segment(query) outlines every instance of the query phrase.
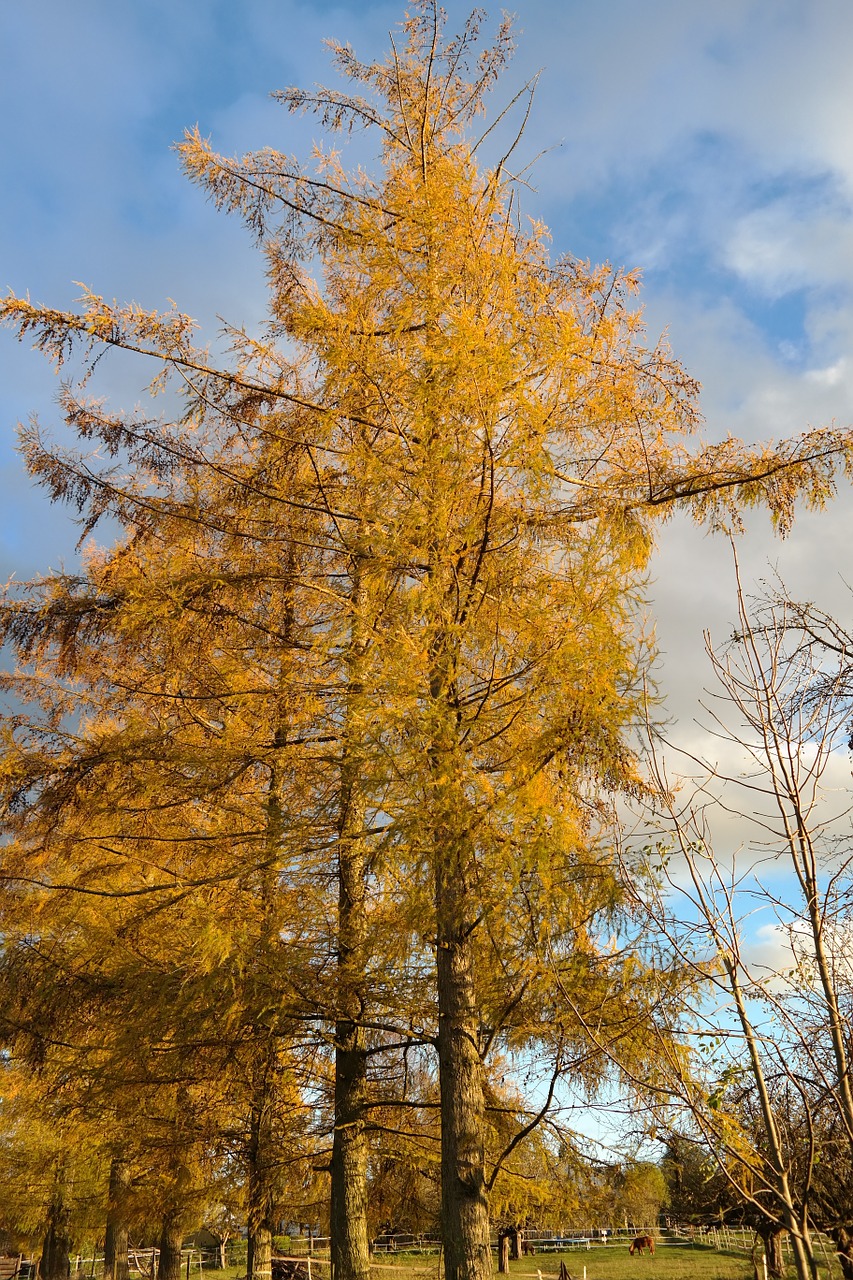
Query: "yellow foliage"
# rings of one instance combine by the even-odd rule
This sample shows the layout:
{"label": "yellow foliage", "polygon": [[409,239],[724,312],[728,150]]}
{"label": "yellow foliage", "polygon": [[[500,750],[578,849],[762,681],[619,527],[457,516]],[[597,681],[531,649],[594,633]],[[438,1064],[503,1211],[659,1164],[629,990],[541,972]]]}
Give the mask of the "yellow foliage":
{"label": "yellow foliage", "polygon": [[[406,47],[372,64],[335,44],[336,65],[360,92],[286,90],[278,98],[290,111],[314,111],[335,138],[361,127],[377,137],[375,173],[346,167],[341,149],[323,148],[307,167],[272,149],[225,159],[195,129],[178,146],[186,171],[220,207],[243,217],[266,253],[271,293],[269,331],[259,338],[231,329],[233,363],[219,367],[193,339],[193,323],[173,306],[160,315],[84,293],[80,313],[59,312],[10,295],[0,305],[0,319],[62,366],[74,350],[85,358],[83,381],[60,394],[65,419],[92,453],[59,450],[33,425],[22,433],[27,467],[53,498],[77,507],[85,536],[108,514],[124,531],[114,548],[89,548],[80,577],[54,575],[7,596],[3,627],[24,665],[8,686],[41,710],[8,726],[0,785],[7,807],[5,920],[33,902],[47,927],[105,954],[104,970],[132,955],[141,1012],[164,973],[202,1026],[212,1004],[232,1046],[261,1032],[241,1066],[244,1108],[257,1111],[255,1076],[271,1042],[314,1018],[327,1028],[315,1061],[301,1046],[288,1068],[325,1089],[329,1047],[364,1052],[366,1034],[436,1039],[444,1078],[462,1082],[453,1106],[442,1093],[446,1134],[484,1116],[482,1061],[495,1047],[545,1045],[557,1065],[594,1089],[616,1040],[634,1056],[662,995],[653,972],[602,947],[600,930],[622,907],[611,842],[612,794],[644,788],[630,744],[651,647],[638,619],[656,523],[681,505],[710,525],[736,527],[743,507],[762,503],[785,533],[798,500],[819,508],[851,465],[853,436],[834,427],[766,448],[698,441],[697,387],[663,342],[648,342],[637,302],[638,275],[550,255],[547,229],[521,220],[507,162],[481,163],[480,113],[512,46],[509,24],[475,61],[476,19],[457,40],[444,39],[438,8],[422,0],[404,25]],[[152,392],[173,388],[184,406],[174,421],[114,413],[82,393],[99,356],[113,346],[153,361]],[[484,1156],[473,1155],[478,1187],[487,1183]],[[166,1018],[155,1035],[177,1035]]]}

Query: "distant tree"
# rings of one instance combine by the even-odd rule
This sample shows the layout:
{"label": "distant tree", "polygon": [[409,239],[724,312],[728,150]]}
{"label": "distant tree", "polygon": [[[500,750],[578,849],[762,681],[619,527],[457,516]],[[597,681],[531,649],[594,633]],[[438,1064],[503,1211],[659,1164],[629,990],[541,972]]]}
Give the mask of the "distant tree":
{"label": "distant tree", "polygon": [[692,1138],[677,1134],[668,1136],[661,1168],[667,1183],[669,1214],[679,1223],[703,1224],[714,1220],[722,1221],[733,1200],[732,1189],[723,1176],[702,1139],[698,1135]]}
{"label": "distant tree", "polygon": [[669,1202],[669,1193],[665,1176],[659,1165],[648,1161],[634,1161],[623,1166],[616,1181],[614,1201],[614,1212],[626,1227],[653,1229],[658,1226],[661,1211]]}

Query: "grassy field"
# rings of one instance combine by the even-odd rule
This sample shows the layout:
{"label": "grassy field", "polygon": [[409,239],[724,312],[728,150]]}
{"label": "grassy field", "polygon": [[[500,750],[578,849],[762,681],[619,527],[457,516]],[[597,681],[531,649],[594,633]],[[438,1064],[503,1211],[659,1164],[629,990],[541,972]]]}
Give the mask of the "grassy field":
{"label": "grassy field", "polygon": [[[538,1254],[510,1264],[510,1280],[557,1280],[561,1260],[565,1263],[571,1280],[753,1280],[754,1272],[749,1255],[742,1251],[717,1250],[709,1245],[682,1245],[658,1244],[656,1255],[629,1256],[627,1242],[559,1253]],[[441,1260],[438,1255],[400,1253],[375,1255],[372,1267],[373,1280],[442,1280]],[[242,1280],[246,1273],[244,1264],[221,1270],[204,1271],[211,1280]],[[312,1280],[329,1280],[329,1257],[318,1254],[312,1267]],[[820,1267],[821,1280],[840,1280],[840,1270]],[[790,1265],[789,1276],[794,1277],[794,1267]],[[190,1280],[199,1280],[194,1270]]]}
{"label": "grassy field", "polygon": [[[561,1260],[565,1262],[571,1280],[584,1280],[584,1266],[587,1280],[753,1280],[754,1273],[750,1257],[745,1252],[718,1250],[706,1245],[679,1246],[659,1244],[655,1255],[629,1256],[627,1245],[623,1247],[616,1245],[594,1247],[588,1250],[538,1255],[509,1264],[511,1280],[545,1280],[556,1280]],[[401,1255],[374,1259],[373,1275],[376,1280],[432,1280],[440,1280],[439,1258]],[[825,1280],[837,1280],[840,1274],[822,1268],[821,1273]],[[317,1280],[328,1280],[323,1274]],[[792,1265],[789,1274],[795,1276]]]}

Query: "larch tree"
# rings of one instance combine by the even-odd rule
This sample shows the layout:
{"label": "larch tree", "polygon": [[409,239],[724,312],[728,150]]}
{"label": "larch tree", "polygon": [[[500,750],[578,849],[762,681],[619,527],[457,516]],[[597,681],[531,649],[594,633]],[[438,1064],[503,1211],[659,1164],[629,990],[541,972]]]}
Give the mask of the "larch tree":
{"label": "larch tree", "polygon": [[[188,589],[189,581],[171,562],[152,586],[140,546],[132,556],[124,546],[107,561],[94,557],[83,580],[32,587],[24,604],[9,602],[5,622],[29,668],[6,681],[21,697],[38,695],[45,720],[34,723],[19,714],[9,729],[3,776],[7,840],[4,852],[4,950],[14,962],[16,939],[28,957],[41,956],[46,1001],[57,988],[56,974],[68,972],[89,988],[88,1018],[75,1031],[78,1079],[90,1083],[82,1105],[104,1116],[118,1150],[129,1144],[118,1118],[144,1099],[149,1159],[160,1162],[159,1199],[169,1211],[163,1230],[163,1276],[180,1265],[180,1239],[200,1205],[194,1152],[222,1145],[216,1125],[233,1131],[240,1106],[246,1107],[248,1136],[234,1163],[245,1163],[252,1260],[256,1271],[268,1271],[278,1158],[271,1139],[285,1106],[296,1115],[293,1084],[282,1094],[282,1080],[294,1074],[288,1061],[294,1003],[282,955],[299,956],[312,916],[303,890],[299,911],[288,908],[294,891],[278,881],[283,850],[276,811],[285,792],[258,761],[271,752],[266,710],[248,726],[223,699],[266,701],[264,683],[239,691],[227,681],[228,655],[207,637],[184,643],[156,619],[171,590]],[[45,1032],[34,1021],[31,1000],[26,1028],[34,1039]],[[277,679],[272,700],[278,713],[283,689]],[[285,769],[283,742],[277,742],[278,769]],[[231,1114],[223,1120],[225,1095]]]}
{"label": "larch tree", "polygon": [[[174,450],[161,441],[171,476],[170,501],[154,500],[155,466],[138,458],[137,491],[123,491],[126,537],[110,553],[91,552],[79,577],[54,576],[7,600],[3,625],[23,664],[5,683],[20,701],[39,704],[35,719],[18,712],[7,721],[3,771],[6,843],[4,851],[4,945],[11,949],[34,908],[44,946],[71,948],[75,963],[108,993],[81,1073],[89,1077],[100,1062],[91,1107],[148,1086],[147,1112],[156,1118],[160,1093],[167,1104],[161,1135],[146,1134],[165,1171],[179,1146],[191,1149],[199,1126],[176,1124],[191,1108],[169,1101],[169,1082],[199,1079],[202,1091],[219,1077],[218,1099],[230,1082],[232,1111],[246,1104],[248,1135],[236,1161],[245,1163],[253,1275],[268,1273],[279,1154],[272,1146],[285,1100],[280,1094],[295,999],[290,969],[302,962],[299,1031],[317,1015],[304,960],[312,927],[310,871],[296,888],[284,873],[295,846],[302,854],[324,844],[322,814],[313,814],[309,838],[305,799],[312,783],[293,761],[301,729],[287,657],[296,649],[290,600],[296,531],[288,524],[283,558],[267,543],[262,587],[252,560],[252,531],[229,541],[229,510],[221,492],[215,526],[202,517],[191,452],[179,480]],[[179,1266],[177,1239],[199,1199],[191,1171],[176,1163],[173,1196],[161,1186],[161,1200],[171,1208],[163,1265]],[[328,876],[314,871],[323,897]],[[245,608],[247,580],[257,588]],[[269,643],[272,619],[278,644]]]}
{"label": "larch tree", "polygon": [[[212,999],[214,976],[200,956],[217,925],[211,902],[188,901],[186,889],[151,903],[127,874],[109,876],[90,854],[74,857],[73,846],[83,842],[81,829],[71,818],[94,821],[86,834],[103,856],[130,832],[114,814],[108,829],[94,827],[95,807],[82,804],[81,809],[49,816],[50,840],[31,841],[26,860],[11,841],[7,846],[2,901],[4,1046],[19,1075],[29,1074],[42,1125],[51,1121],[67,1133],[71,1153],[61,1152],[50,1210],[59,1223],[72,1191],[72,1172],[81,1143],[76,1133],[88,1125],[104,1172],[102,1194],[90,1197],[90,1220],[100,1207],[106,1218],[105,1267],[115,1278],[127,1271],[128,1231],[157,1227],[162,1238],[161,1264],[164,1277],[179,1271],[183,1235],[198,1224],[209,1197],[217,1195],[229,1157],[224,1136],[241,1103],[239,1062],[253,1048],[244,1044],[250,1017],[245,994],[236,1010],[228,964],[216,965],[217,1008]],[[61,1231],[52,1230],[47,1266],[64,1238]],[[96,785],[107,779],[91,757],[87,760]],[[161,844],[155,852],[161,867],[168,864]],[[115,790],[104,787],[106,801],[116,801]],[[150,847],[137,845],[137,855],[154,854]],[[96,1238],[104,1232],[103,1218],[92,1233]]]}
{"label": "larch tree", "polygon": [[74,1109],[67,1094],[74,1090],[56,1072],[13,1057],[5,1049],[2,1071],[3,1096],[0,1105],[0,1149],[3,1155],[0,1227],[8,1248],[40,1254],[39,1273],[46,1280],[61,1280],[69,1274],[69,1257],[81,1240],[95,1238],[102,1227],[99,1208],[104,1196],[108,1161],[97,1124]]}
{"label": "larch tree", "polygon": [[[335,1112],[331,1211],[336,1280],[367,1280],[367,1031],[396,1029],[377,1006],[382,963],[394,958],[405,989],[413,958],[434,957],[432,1006],[410,1028],[437,1048],[441,1121],[442,1226],[447,1280],[479,1280],[490,1273],[484,1058],[501,1039],[521,1049],[553,1041],[553,991],[532,942],[548,926],[563,969],[581,979],[596,960],[595,921],[620,905],[608,834],[608,795],[644,786],[629,743],[650,650],[636,618],[657,521],[685,503],[699,520],[736,522],[742,506],[763,503],[784,532],[798,497],[820,507],[851,463],[851,433],[821,430],[769,447],[697,444],[696,386],[662,344],[646,344],[632,275],[549,256],[545,228],[521,220],[509,158],[482,161],[496,132],[480,118],[513,44],[507,22],[490,48],[478,45],[478,14],[452,39],[433,0],[416,0],[398,48],[383,62],[361,63],[347,46],[334,46],[335,65],[359,92],[286,90],[276,95],[288,110],[314,112],[333,136],[363,129],[377,139],[377,172],[346,168],[338,151],[320,150],[308,166],[268,148],[236,160],[218,156],[196,130],[180,146],[186,170],[220,207],[243,216],[268,258],[271,324],[259,339],[233,331],[234,363],[219,368],[194,342],[187,317],[113,306],[89,294],[80,313],[59,312],[8,296],[0,316],[62,365],[77,350],[94,359],[111,347],[145,354],[185,395],[177,424],[109,414],[71,389],[63,395],[67,422],[117,460],[112,468],[29,437],[28,464],[56,498],[77,502],[89,526],[108,511],[132,533],[104,565],[119,577],[146,545],[137,593],[120,593],[121,616],[170,648],[173,708],[217,744],[204,768],[221,767],[217,795],[244,785],[253,792],[250,849],[259,829],[276,831],[277,868],[331,854],[335,872]],[[72,632],[117,608],[115,592],[89,604],[62,590],[61,614]],[[219,674],[188,700],[201,621]],[[171,579],[156,564],[159,554],[185,564]],[[569,1020],[568,1041],[583,1040],[583,1026]],[[272,697],[281,678],[294,699]]]}

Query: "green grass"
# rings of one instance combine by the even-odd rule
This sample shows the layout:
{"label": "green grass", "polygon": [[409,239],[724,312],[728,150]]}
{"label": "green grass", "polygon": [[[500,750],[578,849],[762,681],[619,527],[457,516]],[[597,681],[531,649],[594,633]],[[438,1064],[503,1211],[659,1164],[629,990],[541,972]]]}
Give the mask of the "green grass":
{"label": "green grass", "polygon": [[[655,1255],[629,1256],[627,1242],[559,1253],[542,1253],[511,1263],[509,1280],[540,1280],[556,1280],[563,1260],[572,1280],[583,1280],[585,1266],[587,1280],[754,1280],[754,1272],[749,1255],[741,1251],[716,1250],[708,1245],[672,1245],[659,1243]],[[378,1254],[373,1258],[373,1280],[444,1280],[439,1255],[398,1253]],[[204,1269],[210,1280],[241,1280],[245,1275],[245,1263],[222,1270]],[[317,1280],[328,1280],[328,1260],[318,1255]],[[840,1272],[834,1270],[831,1274],[821,1265],[822,1280],[839,1280]],[[199,1280],[194,1269],[190,1280]],[[789,1274],[793,1279],[794,1269],[791,1264]]]}
{"label": "green grass", "polygon": [[[587,1280],[755,1280],[750,1255],[740,1251],[716,1250],[708,1245],[658,1245],[655,1255],[629,1256],[627,1240],[623,1247],[622,1243],[560,1253],[536,1254],[510,1264],[510,1280],[540,1280],[556,1280],[563,1260],[572,1280],[583,1280],[585,1266]],[[373,1277],[378,1280],[442,1280],[438,1257],[392,1254],[374,1258]],[[836,1280],[836,1272],[831,1275],[821,1267],[825,1280]],[[795,1274],[792,1264],[788,1270],[791,1277]],[[387,1267],[399,1274],[395,1278]]]}
{"label": "green grass", "polygon": [[561,1259],[573,1280],[583,1280],[585,1266],[587,1280],[623,1280],[634,1277],[638,1280],[753,1280],[754,1273],[749,1257],[744,1253],[718,1251],[706,1246],[658,1245],[654,1255],[629,1255],[627,1240],[624,1245],[615,1244],[561,1254],[528,1257],[510,1265],[519,1280],[529,1275],[538,1280],[537,1271],[541,1268],[543,1280],[557,1276]]}

